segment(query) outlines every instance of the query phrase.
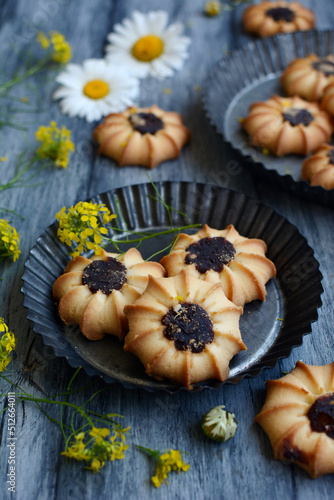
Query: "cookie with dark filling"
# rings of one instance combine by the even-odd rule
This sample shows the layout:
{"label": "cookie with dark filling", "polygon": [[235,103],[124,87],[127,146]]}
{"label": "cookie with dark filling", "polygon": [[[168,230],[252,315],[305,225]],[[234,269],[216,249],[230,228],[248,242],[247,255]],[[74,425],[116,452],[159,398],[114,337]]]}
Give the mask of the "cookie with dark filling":
{"label": "cookie with dark filling", "polygon": [[229,363],[233,356],[246,348],[242,341],[239,326],[239,319],[243,309],[235,305],[226,298],[220,283],[204,282],[194,277],[185,269],[175,277],[163,278],[154,278],[150,276],[148,285],[141,297],[132,304],[125,307],[125,311],[129,324],[129,332],[125,338],[124,349],[136,355],[145,367],[147,374],[159,380],[167,379],[191,389],[195,383],[211,379],[226,380],[229,374]]}
{"label": "cookie with dark filling", "polygon": [[314,28],[315,20],[313,12],[297,2],[277,1],[262,1],[264,2],[249,7],[244,11],[243,18],[243,23],[245,31],[260,37],[264,37],[274,35],[279,33],[283,33],[308,30]]}
{"label": "cookie with dark filling", "polygon": [[298,95],[298,96],[309,101],[317,101],[321,99],[324,93],[325,87],[333,80],[334,74],[334,55],[329,55],[325,57],[321,57],[311,54],[306,57],[293,60],[286,68],[283,73],[280,80],[283,88],[287,95],[292,96]]}
{"label": "cookie with dark filling", "polygon": [[123,310],[125,306],[135,301],[141,294],[147,286],[149,275],[160,277],[164,276],[165,272],[162,266],[156,262],[144,261],[139,251],[135,247],[122,254],[109,253],[102,250],[102,254],[87,258],[80,256],[76,257],[69,262],[64,272],[55,282],[53,288],[53,295],[58,304],[59,315],[65,324],[78,324],[83,334],[90,340],[101,340],[105,334],[111,334],[122,340],[128,329],[127,320]]}
{"label": "cookie with dark filling", "polygon": [[205,225],[200,231],[192,235],[184,234],[179,235],[171,253],[161,259],[160,263],[166,268],[168,276],[176,276],[182,269],[186,269],[196,278],[214,283],[219,282],[222,286],[227,298],[237,305],[241,306],[256,299],[265,300],[266,294],[265,283],[277,274],[275,266],[265,255],[267,247],[263,240],[246,238],[240,235],[232,224],[223,230],[217,230]]}
{"label": "cookie with dark filling", "polygon": [[174,112],[168,112],[161,109],[156,105],[146,108],[140,108],[130,107],[122,113],[113,113],[107,116],[102,124],[97,127],[94,132],[94,138],[100,146],[99,153],[116,160],[119,165],[140,165],[152,168],[165,161],[177,158],[182,148],[190,139],[190,132],[183,124],[181,114]]}
{"label": "cookie with dark filling", "polygon": [[321,106],[322,109],[328,113],[333,117],[334,117],[334,76],[332,76],[330,82],[325,88],[322,95]]}
{"label": "cookie with dark filling", "polygon": [[301,176],[313,186],[319,185],[327,189],[334,189],[334,146],[329,144],[323,144],[314,151],[314,154],[305,160],[302,165]]}
{"label": "cookie with dark filling", "polygon": [[250,107],[248,116],[243,119],[241,125],[250,137],[251,143],[254,146],[261,147],[277,156],[283,156],[289,154],[295,154],[306,156],[323,143],[329,141],[333,130],[333,124],[330,115],[321,109],[318,103],[306,101],[297,96],[290,98],[285,98],[275,95],[266,101],[253,103]]}
{"label": "cookie with dark filling", "polygon": [[262,409],[255,419],[263,428],[270,440],[275,458],[284,461],[289,461],[303,468],[314,478],[334,472],[334,363],[321,366],[308,365],[298,361],[296,367],[288,374],[277,380],[270,380],[266,382],[267,392],[266,400]]}

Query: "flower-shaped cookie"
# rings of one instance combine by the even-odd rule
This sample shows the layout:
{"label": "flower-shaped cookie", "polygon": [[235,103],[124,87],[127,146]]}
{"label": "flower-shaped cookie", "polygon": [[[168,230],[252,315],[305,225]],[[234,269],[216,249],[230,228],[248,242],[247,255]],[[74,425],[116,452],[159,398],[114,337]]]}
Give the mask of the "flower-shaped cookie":
{"label": "flower-shaped cookie", "polygon": [[251,105],[248,116],[242,120],[242,128],[247,132],[251,139],[251,145],[258,146],[267,149],[277,156],[283,156],[287,154],[297,154],[305,156],[311,152],[322,143],[329,141],[333,131],[333,127],[331,117],[326,112],[321,110],[318,104],[314,102],[308,102],[296,96],[292,98],[285,98],[274,95],[269,100],[261,102],[256,102]]}
{"label": "flower-shaped cookie", "polygon": [[243,18],[244,29],[248,32],[263,37],[288,32],[309,30],[313,28],[315,23],[314,15],[312,11],[304,7],[299,2],[275,1],[262,1],[264,2],[249,7],[244,11]]}
{"label": "flower-shaped cookie", "polygon": [[311,54],[306,57],[293,60],[284,71],[280,80],[283,88],[289,96],[293,96],[297,95],[309,101],[321,100],[325,87],[329,84],[334,75],[334,59],[333,55],[329,55],[326,57],[319,57],[313,54]]}
{"label": "flower-shaped cookie", "polygon": [[303,162],[301,172],[302,178],[309,182],[313,186],[319,185],[327,189],[334,189],[334,146],[327,144],[323,144],[313,152],[315,153]]}
{"label": "flower-shaped cookie", "polygon": [[227,299],[219,283],[202,282],[184,270],[178,276],[157,279],[150,276],[148,285],[142,296],[131,305],[126,306],[125,310],[129,323],[129,333],[126,335],[124,349],[136,355],[144,365],[148,374],[160,380],[167,378],[190,389],[194,383],[210,379],[226,380],[229,373],[229,363],[233,356],[246,348],[241,338],[239,327],[239,318],[243,309],[235,305]]}
{"label": "flower-shaped cookie", "polygon": [[205,224],[201,230],[195,234],[191,235],[183,233],[179,235],[171,253],[160,260],[161,264],[166,268],[168,276],[176,276],[182,269],[187,268],[192,275],[199,279],[212,282],[220,282],[228,299],[239,306],[256,299],[265,300],[266,294],[265,283],[276,275],[276,268],[272,261],[264,256],[267,249],[265,242],[258,239],[251,239],[241,236],[232,224],[223,230],[216,230]]}
{"label": "flower-shaped cookie", "polygon": [[323,93],[321,105],[322,109],[329,113],[330,115],[334,117],[334,78],[333,76],[330,82],[325,88]]}
{"label": "flower-shaped cookie", "polygon": [[296,367],[288,374],[277,380],[270,380],[266,382],[267,392],[266,400],[261,412],[254,418],[262,427],[270,439],[275,458],[280,460],[293,462],[303,468],[314,478],[325,474],[334,472],[334,363],[321,366],[306,365],[302,362],[297,362]]}
{"label": "flower-shaped cookie", "polygon": [[122,340],[128,328],[126,317],[123,312],[124,306],[133,302],[138,298],[147,286],[149,274],[160,278],[166,273],[160,264],[143,260],[139,251],[135,247],[122,254],[108,253],[103,250],[101,255],[88,258],[81,256],[76,257],[69,262],[64,272],[55,282],[53,288],[53,295],[58,304],[60,318],[67,324],[77,323],[85,336],[91,340],[101,340],[106,333],[114,335]]}
{"label": "flower-shaped cookie", "polygon": [[141,165],[152,168],[164,161],[177,158],[181,149],[190,139],[190,132],[183,124],[181,114],[174,112],[167,112],[154,105],[148,108],[140,108],[130,107],[122,113],[114,113],[107,116],[104,122],[94,130],[94,139],[100,144],[99,153],[114,159],[121,165]]}

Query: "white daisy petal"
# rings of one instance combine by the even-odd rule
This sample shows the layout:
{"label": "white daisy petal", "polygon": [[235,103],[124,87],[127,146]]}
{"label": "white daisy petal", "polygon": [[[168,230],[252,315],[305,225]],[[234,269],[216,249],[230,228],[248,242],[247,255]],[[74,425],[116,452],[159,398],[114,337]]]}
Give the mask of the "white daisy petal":
{"label": "white daisy petal", "polygon": [[142,37],[148,34],[149,33],[148,22],[148,17],[144,14],[143,14],[138,11],[134,11],[133,14],[133,19],[134,23],[133,28],[135,33],[137,37]]}
{"label": "white daisy petal", "polygon": [[165,32],[166,37],[172,37],[180,35],[183,31],[183,27],[182,23],[174,23],[167,28]]}
{"label": "white daisy petal", "polygon": [[[132,32],[130,36],[126,37],[113,33],[107,37],[111,44],[116,47],[122,47],[130,51],[132,47],[138,38],[137,38]],[[107,46],[108,50],[111,48]]]}
{"label": "white daisy petal", "polygon": [[[133,11],[131,19],[125,18],[121,24],[117,24],[114,28],[114,32],[107,36],[109,43],[106,48],[106,59],[115,66],[125,68],[128,73],[139,78],[144,78],[150,75],[159,78],[164,78],[173,74],[175,70],[181,69],[185,60],[188,56],[188,47],[191,41],[188,37],[180,36],[183,30],[183,25],[180,23],[175,23],[168,26],[168,16],[167,12],[161,10],[159,11],[151,11],[146,14],[137,11]],[[146,50],[156,52],[152,54],[151,60],[147,61],[148,57],[141,59],[140,49],[134,56],[131,49],[140,40],[150,36],[157,37],[163,43],[163,50],[161,54],[158,54],[159,44],[155,47],[150,45],[151,39],[145,47],[146,40],[144,40],[145,51],[141,52],[147,56]]]}
{"label": "white daisy petal", "polygon": [[[139,80],[133,76],[129,76],[125,70],[104,60],[92,59],[88,59],[81,65],[68,65],[65,71],[58,75],[57,80],[61,85],[53,94],[53,99],[60,99],[60,108],[62,112],[72,117],[77,116],[84,118],[88,121],[95,121],[112,112],[122,112],[126,106],[134,105],[139,93]],[[89,85],[85,85],[93,83],[93,86]]]}
{"label": "white daisy petal", "polygon": [[151,33],[156,34],[160,34],[165,32],[168,21],[168,15],[166,11],[159,11],[155,13],[153,12],[149,12],[148,15],[148,20],[147,24],[149,29]]}
{"label": "white daisy petal", "polygon": [[68,64],[66,67],[66,71],[61,71],[56,78],[56,81],[61,84],[63,79],[68,77],[69,76],[72,78],[82,79],[84,77],[84,73],[81,67],[81,66],[74,64]]}
{"label": "white daisy petal", "polygon": [[156,61],[152,64],[152,68],[151,70],[152,76],[154,76],[157,78],[161,79],[172,76],[173,75],[173,71],[168,65],[164,64],[163,59]]}

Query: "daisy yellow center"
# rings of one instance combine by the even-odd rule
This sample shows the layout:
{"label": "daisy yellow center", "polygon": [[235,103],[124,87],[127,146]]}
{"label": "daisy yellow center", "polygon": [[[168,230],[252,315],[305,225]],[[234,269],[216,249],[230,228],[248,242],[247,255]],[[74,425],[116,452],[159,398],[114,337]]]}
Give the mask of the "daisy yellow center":
{"label": "daisy yellow center", "polygon": [[149,62],[159,57],[163,53],[164,45],[163,41],[158,37],[154,35],[148,35],[141,38],[133,45],[132,50],[132,55],[138,60],[144,62]]}
{"label": "daisy yellow center", "polygon": [[92,80],[85,85],[83,91],[86,96],[90,98],[95,100],[100,99],[107,95],[109,91],[109,87],[106,82],[105,82],[101,80]]}

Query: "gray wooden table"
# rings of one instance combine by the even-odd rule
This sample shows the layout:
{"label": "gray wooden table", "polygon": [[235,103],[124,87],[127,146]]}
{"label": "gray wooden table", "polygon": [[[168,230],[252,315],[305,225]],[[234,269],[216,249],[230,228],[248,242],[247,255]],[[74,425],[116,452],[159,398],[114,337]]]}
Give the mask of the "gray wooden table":
{"label": "gray wooden table", "polygon": [[[131,426],[130,447],[124,460],[108,464],[96,476],[84,470],[81,463],[66,461],[60,454],[64,445],[60,429],[45,417],[33,403],[17,405],[16,448],[17,460],[16,495],[7,490],[8,459],[6,414],[1,414],[1,498],[36,499],[145,498],[254,499],[333,499],[334,475],[313,480],[300,468],[274,461],[268,439],[253,420],[265,400],[265,380],[280,377],[283,371],[290,371],[298,359],[313,365],[333,362],[333,329],[334,273],[332,256],[333,242],[333,210],[300,200],[252,177],[251,171],[242,165],[241,174],[230,176],[227,184],[221,174],[232,155],[203,112],[201,87],[211,67],[227,52],[240,47],[251,39],[241,29],[242,5],[212,20],[202,14],[204,0],[147,0],[143,2],[136,0],[48,0],[1,0],[0,15],[1,79],[17,72],[38,29],[62,31],[73,46],[73,62],[79,63],[90,57],[103,57],[107,34],[136,8],[144,12],[161,8],[168,10],[171,21],[182,21],[185,26],[185,34],[191,37],[190,56],[183,69],[171,78],[162,81],[142,80],[140,102],[143,106],[155,103],[166,109],[178,110],[191,130],[192,140],[177,161],[167,163],[151,171],[152,180],[188,180],[218,183],[256,198],[271,206],[299,228],[315,252],[323,277],[323,305],[311,334],[306,336],[301,347],[295,348],[289,358],[279,361],[275,368],[264,371],[254,379],[245,379],[238,385],[223,385],[217,390],[207,390],[194,394],[183,392],[173,395],[162,392],[149,393],[141,389],[129,390],[116,383],[107,385],[99,379],[93,389],[108,388],[92,402],[92,409],[105,413],[112,412],[124,415],[124,424]],[[7,127],[0,130],[1,156],[7,156],[7,164],[0,167],[1,183],[12,176],[16,157],[25,147],[26,141],[33,143],[35,129],[53,119],[72,130],[77,149],[66,171],[44,170],[39,177],[40,185],[8,191],[1,194],[0,205],[24,214],[24,220],[14,217],[13,222],[21,234],[21,256],[17,263],[5,262],[0,265],[0,314],[17,336],[16,356],[5,374],[29,392],[41,396],[40,387],[47,396],[64,390],[74,371],[64,358],[57,358],[35,333],[27,319],[20,290],[25,261],[37,238],[53,220],[60,208],[113,188],[147,180],[145,168],[120,168],[106,158],[98,156],[90,138],[94,126],[81,119],[71,119],[62,115],[57,104],[49,98],[56,87],[52,74],[50,78],[35,77],[15,91],[18,98],[27,95],[43,110],[24,119],[30,124],[25,134]],[[186,473],[170,475],[169,483],[156,490],[149,483],[154,464],[134,447],[135,443],[155,449],[175,448],[189,452],[190,470]],[[209,409],[221,403],[235,413],[239,421],[239,429],[234,439],[224,445],[213,444],[203,437],[200,427],[201,416]],[[333,0],[303,0],[303,4],[316,12],[318,29],[334,29]],[[72,401],[80,405],[91,395],[91,388],[72,396]],[[89,384],[91,379],[82,371],[74,386],[79,388]],[[10,390],[9,386],[1,382],[1,392]]]}

